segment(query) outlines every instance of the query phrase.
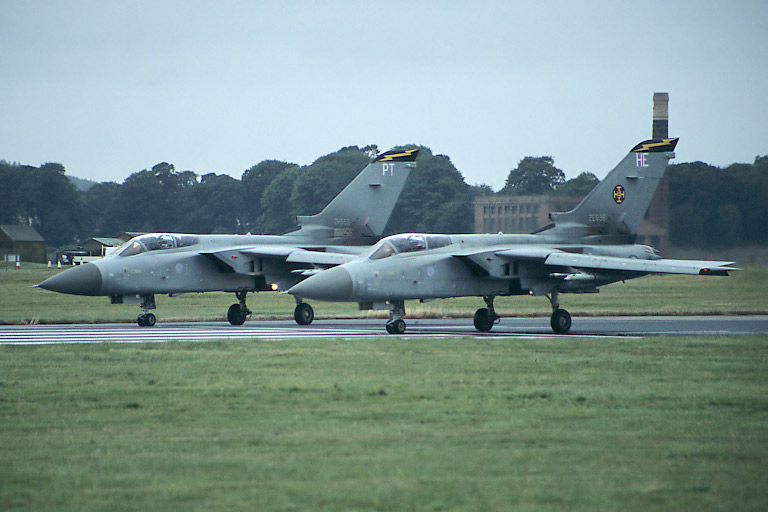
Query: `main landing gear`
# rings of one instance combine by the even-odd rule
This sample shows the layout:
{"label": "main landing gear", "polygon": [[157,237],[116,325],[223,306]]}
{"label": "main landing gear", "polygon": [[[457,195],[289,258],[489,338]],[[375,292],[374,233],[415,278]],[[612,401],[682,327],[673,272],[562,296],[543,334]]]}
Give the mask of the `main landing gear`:
{"label": "main landing gear", "polygon": [[233,304],[229,307],[227,314],[227,318],[231,325],[235,325],[238,326],[243,324],[252,313],[246,304],[246,300],[247,290],[240,290],[235,293],[239,303]]}
{"label": "main landing gear", "polygon": [[[227,314],[227,318],[230,324],[237,326],[241,325],[252,315],[252,311],[246,306],[246,300],[247,290],[243,290],[235,292],[239,302],[231,305],[228,310]],[[297,304],[294,311],[294,319],[300,325],[309,325],[314,320],[314,311],[310,304],[303,302],[297,298]]]}
{"label": "main landing gear", "polygon": [[[556,290],[547,296],[550,301],[553,312],[551,316],[550,323],[553,330],[559,334],[565,334],[569,332],[572,322],[571,317],[568,311],[559,307],[558,294]],[[478,309],[475,313],[474,318],[474,325],[477,330],[481,332],[488,332],[492,329],[493,325],[499,321],[500,317],[494,310],[494,300],[495,296],[484,296],[483,298],[487,307]]]}
{"label": "main landing gear", "polygon": [[495,323],[499,321],[500,317],[494,310],[494,300],[495,296],[491,295],[492,296],[484,296],[483,298],[487,306],[486,308],[481,308],[476,311],[474,317],[474,325],[477,330],[481,332],[489,332]]}
{"label": "main landing gear", "polygon": [[389,321],[385,324],[386,329],[389,334],[403,334],[406,329],[406,325],[403,319],[406,313],[405,312],[404,301],[391,301],[390,317]]}
{"label": "main landing gear", "polygon": [[558,291],[554,290],[551,294],[547,296],[550,301],[553,311],[550,323],[553,330],[559,334],[565,334],[569,332],[572,322],[571,317],[568,311],[559,307],[558,295]]}
{"label": "main landing gear", "polygon": [[140,327],[151,327],[155,325],[156,321],[156,316],[148,311],[156,308],[154,295],[143,295],[141,299],[140,307],[145,311],[137,317],[137,322]]}

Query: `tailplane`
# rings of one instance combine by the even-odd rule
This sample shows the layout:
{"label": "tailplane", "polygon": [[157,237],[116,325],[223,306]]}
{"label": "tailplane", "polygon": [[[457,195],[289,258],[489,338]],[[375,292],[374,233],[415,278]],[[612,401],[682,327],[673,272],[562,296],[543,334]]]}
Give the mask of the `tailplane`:
{"label": "tailplane", "polygon": [[637,232],[670,159],[674,158],[674,150],[679,138],[646,141],[636,145],[618,165],[571,211],[562,213],[550,213],[550,217],[554,224],[554,233],[561,232],[570,239],[575,235],[585,238],[592,243],[634,243]]}
{"label": "tailplane", "polygon": [[298,216],[297,220],[302,229],[292,234],[339,245],[365,245],[373,243],[379,239],[382,234],[411,170],[415,165],[418,149],[391,151],[381,154],[372,162],[318,214],[310,216]]}

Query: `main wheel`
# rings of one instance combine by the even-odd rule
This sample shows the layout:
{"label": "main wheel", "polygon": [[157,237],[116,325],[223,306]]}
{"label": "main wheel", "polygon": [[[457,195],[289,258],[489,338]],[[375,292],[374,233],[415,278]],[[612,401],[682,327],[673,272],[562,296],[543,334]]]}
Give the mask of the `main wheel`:
{"label": "main wheel", "polygon": [[571,317],[567,310],[563,309],[556,309],[553,313],[551,317],[551,326],[554,331],[559,334],[566,334],[570,330],[572,322]]}
{"label": "main wheel", "polygon": [[313,309],[310,304],[309,304],[303,302],[296,305],[294,312],[294,317],[297,324],[302,325],[307,325],[311,324],[314,318],[314,313]]}
{"label": "main wheel", "polygon": [[147,313],[145,316],[145,324],[147,327],[151,327],[155,325],[156,321],[156,317],[155,315],[151,313]]}
{"label": "main wheel", "polygon": [[235,325],[238,326],[244,323],[246,318],[246,314],[243,310],[240,305],[236,303],[231,305],[228,310],[227,318],[231,325]]}
{"label": "main wheel", "polygon": [[144,314],[142,314],[138,316],[137,320],[137,324],[141,327],[145,327],[147,326],[147,322],[146,315]]}
{"label": "main wheel", "polygon": [[497,317],[487,308],[481,308],[476,311],[474,317],[474,325],[477,330],[481,332],[489,332],[492,328],[495,321]]}

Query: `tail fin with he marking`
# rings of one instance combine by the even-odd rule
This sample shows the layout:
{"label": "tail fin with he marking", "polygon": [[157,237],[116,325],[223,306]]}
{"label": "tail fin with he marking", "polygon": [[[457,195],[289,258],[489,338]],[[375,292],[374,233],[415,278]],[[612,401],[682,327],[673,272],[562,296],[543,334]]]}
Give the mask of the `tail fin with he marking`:
{"label": "tail fin with he marking", "polygon": [[300,216],[296,219],[301,228],[292,235],[339,245],[365,245],[373,243],[380,238],[411,170],[415,165],[418,149],[397,151],[389,151],[380,155],[372,162],[318,214],[310,216]]}
{"label": "tail fin with he marking", "polygon": [[674,150],[679,138],[646,141],[636,145],[618,165],[571,211],[562,213],[549,213],[554,225],[548,234],[561,235],[570,241],[576,236],[581,237],[583,243],[634,243],[639,226],[645,215],[670,159],[674,158]]}

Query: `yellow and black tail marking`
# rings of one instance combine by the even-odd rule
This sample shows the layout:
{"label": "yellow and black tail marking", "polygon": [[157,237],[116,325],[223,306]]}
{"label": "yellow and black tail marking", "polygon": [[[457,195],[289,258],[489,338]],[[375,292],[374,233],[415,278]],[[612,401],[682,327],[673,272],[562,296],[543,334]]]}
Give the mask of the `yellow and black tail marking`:
{"label": "yellow and black tail marking", "polygon": [[679,139],[680,138],[673,138],[669,139],[647,140],[635,146],[630,152],[673,152]]}
{"label": "yellow and black tail marking", "polygon": [[614,187],[612,195],[614,201],[618,204],[623,203],[626,197],[626,191],[620,184]]}
{"label": "yellow and black tail marking", "polygon": [[415,161],[419,151],[418,149],[409,149],[411,150],[398,151],[394,150],[383,153],[376,158],[373,162],[383,162],[400,161],[411,162]]}

